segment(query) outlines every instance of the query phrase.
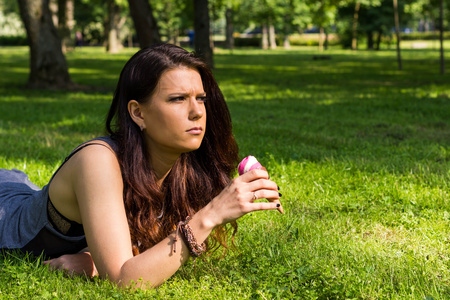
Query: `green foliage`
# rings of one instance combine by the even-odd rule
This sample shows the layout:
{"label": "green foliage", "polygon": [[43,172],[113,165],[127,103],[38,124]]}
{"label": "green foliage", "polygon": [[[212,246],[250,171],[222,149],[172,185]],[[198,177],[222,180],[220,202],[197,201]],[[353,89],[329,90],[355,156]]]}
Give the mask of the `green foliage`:
{"label": "green foliage", "polygon": [[335,23],[335,21],[337,10],[338,1],[332,0],[324,0],[318,1],[312,0],[307,2],[311,12],[312,24],[320,28],[321,27],[328,29]]}
{"label": "green foliage", "polygon": [[5,14],[16,13],[14,14],[19,14],[19,10],[18,1],[4,0],[0,0],[0,11]]}
{"label": "green foliage", "polygon": [[[403,50],[404,71],[397,71],[395,50],[385,50],[377,52],[328,50],[329,60],[312,60],[317,53],[307,48],[295,48],[291,50],[216,50],[215,73],[230,108],[235,136],[239,144],[241,157],[253,154],[265,165],[281,189],[284,216],[275,211],[253,213],[241,219],[236,240],[238,251],[231,251],[222,259],[216,259],[221,253],[188,263],[158,289],[149,291],[122,290],[102,279],[70,278],[62,273],[48,271],[40,259],[16,253],[0,255],[0,299],[339,299],[448,299],[450,292],[450,241],[448,234],[450,227],[450,124],[448,118],[450,110],[450,75],[440,75],[436,50]],[[126,50],[118,55],[106,55],[100,48],[83,48],[67,54],[72,79],[77,83],[95,85],[99,90],[74,92],[23,90],[28,74],[28,53],[25,47],[0,48],[0,64],[3,74],[0,79],[0,167],[24,169],[39,186],[44,185],[65,155],[79,143],[103,133],[103,123],[120,70],[125,62],[137,49]]]}
{"label": "green foliage", "polygon": [[[184,35],[184,31],[186,28],[182,25],[185,25],[185,19],[184,15],[186,14],[187,5],[185,0],[179,0],[175,1],[171,0],[161,0],[152,2],[152,6],[154,13],[155,19],[157,20],[160,34],[173,42],[174,38],[179,35]],[[189,15],[190,19],[192,19],[192,15]]]}
{"label": "green foliage", "polygon": [[235,47],[260,47],[261,45],[261,38],[259,37],[250,37],[248,38],[234,37]]}
{"label": "green foliage", "polygon": [[102,44],[105,38],[104,33],[104,25],[106,21],[107,11],[105,2],[99,1],[74,0],[74,5],[77,9],[74,9],[74,19],[77,21],[75,26],[76,30],[81,31],[83,35],[84,43],[88,44],[97,45]]}
{"label": "green foliage", "polygon": [[[0,1],[0,37],[7,36],[21,36],[25,35],[25,30],[22,22],[20,18],[19,13],[13,9],[8,8],[8,5],[4,6]],[[2,8],[3,5],[3,10]]]}
{"label": "green foliage", "polygon": [[[291,45],[294,46],[318,46],[319,44],[319,34],[294,34],[289,36],[289,40]],[[329,34],[328,37],[328,45],[331,46],[335,46],[340,44],[340,40],[336,34]]]}
{"label": "green foliage", "polygon": [[[374,34],[380,35],[380,39],[390,38],[392,34],[392,28],[394,27],[393,8],[392,1],[386,0],[380,1],[362,1],[361,6],[358,12],[357,35],[359,41],[366,39],[369,34],[371,38],[374,38]],[[350,48],[352,44],[353,28],[355,9],[355,2],[350,2],[346,5],[339,6],[338,13],[337,30],[341,43],[344,48]]]}
{"label": "green foliage", "polygon": [[15,36],[17,35],[11,36],[7,35],[4,35],[0,36],[0,46],[17,46],[26,45],[28,44],[27,37],[25,36]]}
{"label": "green foliage", "polygon": [[242,1],[239,6],[239,9],[235,10],[237,18],[236,22],[240,24],[244,23],[246,29],[251,25],[255,25],[258,27],[265,23],[268,24],[273,24],[281,34],[289,34],[297,31],[297,27],[305,28],[312,22],[308,5],[304,1],[292,0],[260,0],[258,1]]}
{"label": "green foliage", "polygon": [[[438,32],[411,32],[413,33],[402,34],[401,36],[401,40],[439,40],[439,37],[440,33]],[[444,32],[444,40],[450,40],[450,31],[446,32]]]}

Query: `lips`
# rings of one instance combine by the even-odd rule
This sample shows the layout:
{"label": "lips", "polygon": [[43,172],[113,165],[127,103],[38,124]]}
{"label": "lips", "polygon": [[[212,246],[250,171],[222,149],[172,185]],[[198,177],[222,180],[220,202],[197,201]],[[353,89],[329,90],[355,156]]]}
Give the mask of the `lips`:
{"label": "lips", "polygon": [[201,134],[203,131],[202,127],[193,127],[186,131],[187,132],[191,134]]}

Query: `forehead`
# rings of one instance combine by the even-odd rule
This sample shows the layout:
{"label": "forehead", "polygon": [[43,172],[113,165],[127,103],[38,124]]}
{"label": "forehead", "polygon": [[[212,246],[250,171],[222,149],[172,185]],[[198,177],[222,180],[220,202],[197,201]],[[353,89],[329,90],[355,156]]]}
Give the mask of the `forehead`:
{"label": "forehead", "polygon": [[202,85],[202,79],[199,72],[195,69],[184,67],[176,67],[178,68],[168,70],[162,74],[158,83],[158,87],[164,89],[169,88],[173,88],[191,85]]}

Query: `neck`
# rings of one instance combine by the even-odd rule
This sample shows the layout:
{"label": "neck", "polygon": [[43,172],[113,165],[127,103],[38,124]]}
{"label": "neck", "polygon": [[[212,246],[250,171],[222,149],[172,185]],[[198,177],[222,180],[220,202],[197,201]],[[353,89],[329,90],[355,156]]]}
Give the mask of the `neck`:
{"label": "neck", "polygon": [[152,155],[151,160],[150,158],[150,163],[152,167],[155,172],[157,178],[157,182],[158,186],[160,186],[171,170],[174,164],[178,158],[180,156],[162,156]]}

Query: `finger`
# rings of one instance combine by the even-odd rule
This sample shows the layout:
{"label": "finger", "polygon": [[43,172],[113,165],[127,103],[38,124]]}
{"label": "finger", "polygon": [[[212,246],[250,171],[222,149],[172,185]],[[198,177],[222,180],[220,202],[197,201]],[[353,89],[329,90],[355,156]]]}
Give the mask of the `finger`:
{"label": "finger", "polygon": [[[268,173],[267,169],[264,167],[259,168],[267,172]],[[268,174],[268,179],[270,179],[270,174]]]}
{"label": "finger", "polygon": [[284,211],[282,205],[281,207],[281,203],[279,199],[268,199],[270,202],[275,203],[280,205],[277,208],[278,211],[282,214],[284,214]]}
{"label": "finger", "polygon": [[[247,188],[251,190],[251,191],[264,190],[272,191],[273,192],[271,195],[267,195],[263,198],[272,197],[276,197],[278,194],[278,188],[276,183],[270,180],[266,179],[259,179],[248,183]],[[264,197],[259,197],[262,198]]]}
{"label": "finger", "polygon": [[278,203],[272,202],[254,202],[256,203],[251,203],[250,206],[251,211],[268,210],[272,210],[280,208],[282,206]]}
{"label": "finger", "polygon": [[283,215],[284,211],[281,205],[280,199],[281,195],[279,192],[275,192],[271,190],[260,190],[256,192],[253,192],[253,197],[251,202],[252,202],[258,199],[266,199],[270,202],[274,203],[279,204],[279,208],[278,206],[277,209],[280,213],[282,213]]}
{"label": "finger", "polygon": [[247,172],[239,176],[240,180],[241,180],[245,182],[251,182],[258,179],[268,179],[269,177],[269,176],[266,170],[260,169],[254,169],[252,170]]}
{"label": "finger", "polygon": [[256,190],[258,191],[251,192],[253,196],[252,201],[254,201],[258,199],[265,199],[277,200],[279,199],[281,194],[276,191],[272,190],[260,189],[261,190]]}

